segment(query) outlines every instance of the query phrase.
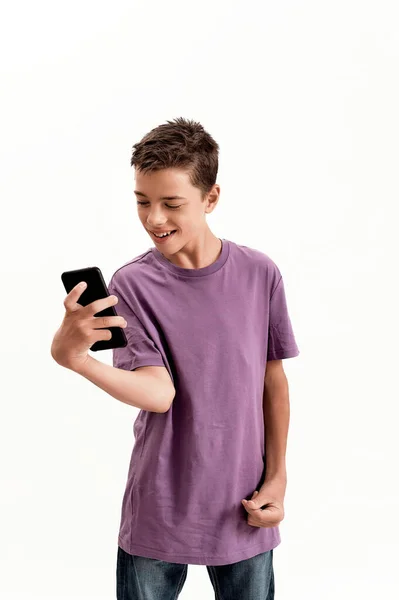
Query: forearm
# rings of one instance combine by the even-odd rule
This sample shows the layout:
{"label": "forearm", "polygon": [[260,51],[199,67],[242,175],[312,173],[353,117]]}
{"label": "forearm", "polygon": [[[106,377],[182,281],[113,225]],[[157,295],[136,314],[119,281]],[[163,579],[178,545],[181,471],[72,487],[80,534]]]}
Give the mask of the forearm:
{"label": "forearm", "polygon": [[269,390],[264,389],[263,404],[265,435],[266,475],[266,479],[277,478],[286,479],[286,452],[290,413],[288,381],[285,379],[282,383]]}
{"label": "forearm", "polygon": [[80,368],[77,372],[116,399],[122,402],[143,410],[155,412],[164,412],[169,409],[170,399],[170,386],[165,382],[144,370],[130,371],[114,367],[99,361],[89,355],[84,367]]}

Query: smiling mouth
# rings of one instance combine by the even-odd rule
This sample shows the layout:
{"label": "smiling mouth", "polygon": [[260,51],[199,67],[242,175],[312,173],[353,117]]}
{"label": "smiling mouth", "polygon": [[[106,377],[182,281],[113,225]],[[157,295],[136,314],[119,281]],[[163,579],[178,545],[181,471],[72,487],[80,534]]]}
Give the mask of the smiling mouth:
{"label": "smiling mouth", "polygon": [[157,234],[151,231],[150,232],[156,239],[161,240],[169,238],[173,236],[176,231],[177,230],[171,230],[169,233],[160,235],[161,234]]}

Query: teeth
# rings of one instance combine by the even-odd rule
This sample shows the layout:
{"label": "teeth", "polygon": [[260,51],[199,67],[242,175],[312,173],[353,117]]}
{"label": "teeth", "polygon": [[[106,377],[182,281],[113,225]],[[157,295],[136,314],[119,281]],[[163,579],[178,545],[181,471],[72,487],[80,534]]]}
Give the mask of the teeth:
{"label": "teeth", "polygon": [[171,231],[163,234],[158,235],[154,233],[155,236],[158,237],[164,237],[168,235],[170,235]]}

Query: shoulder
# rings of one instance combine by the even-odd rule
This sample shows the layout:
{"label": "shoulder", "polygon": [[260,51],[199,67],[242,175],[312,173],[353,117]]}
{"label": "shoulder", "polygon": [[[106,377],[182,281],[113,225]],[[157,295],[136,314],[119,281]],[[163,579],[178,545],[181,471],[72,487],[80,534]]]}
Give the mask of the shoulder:
{"label": "shoulder", "polygon": [[148,266],[153,263],[153,256],[150,248],[141,254],[131,259],[115,270],[110,279],[110,285],[122,287],[128,282],[136,281],[141,275],[148,271]]}
{"label": "shoulder", "polygon": [[269,254],[251,247],[233,242],[230,242],[233,251],[232,254],[242,267],[252,267],[256,270],[264,274],[271,284],[277,284],[281,276],[280,270],[276,263]]}

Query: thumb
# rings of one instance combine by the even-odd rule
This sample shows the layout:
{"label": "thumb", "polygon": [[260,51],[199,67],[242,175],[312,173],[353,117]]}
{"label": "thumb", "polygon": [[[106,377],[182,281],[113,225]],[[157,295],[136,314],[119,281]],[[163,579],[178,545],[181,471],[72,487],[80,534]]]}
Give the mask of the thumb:
{"label": "thumb", "polygon": [[248,508],[252,509],[256,509],[259,508],[258,503],[256,500],[256,496],[257,497],[259,493],[258,490],[255,490],[251,498],[251,500],[247,501],[245,501],[245,505],[249,507]]}

